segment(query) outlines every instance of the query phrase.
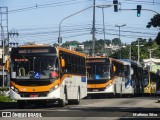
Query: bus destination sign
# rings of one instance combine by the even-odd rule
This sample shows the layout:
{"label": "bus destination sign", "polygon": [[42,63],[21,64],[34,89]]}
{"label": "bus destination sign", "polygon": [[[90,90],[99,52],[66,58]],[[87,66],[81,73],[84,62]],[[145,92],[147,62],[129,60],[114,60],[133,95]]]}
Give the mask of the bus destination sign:
{"label": "bus destination sign", "polygon": [[105,62],[105,59],[88,59],[87,58],[86,63],[92,63],[101,62]]}
{"label": "bus destination sign", "polygon": [[50,51],[47,49],[23,49],[19,50],[19,53],[48,53]]}

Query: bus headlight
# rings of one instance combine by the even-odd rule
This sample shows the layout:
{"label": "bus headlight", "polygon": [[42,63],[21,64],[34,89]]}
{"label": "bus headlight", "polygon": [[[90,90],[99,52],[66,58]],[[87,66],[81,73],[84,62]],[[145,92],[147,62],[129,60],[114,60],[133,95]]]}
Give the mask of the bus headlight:
{"label": "bus headlight", "polygon": [[11,88],[14,92],[19,93],[18,89],[12,86],[11,87]]}
{"label": "bus headlight", "polygon": [[56,85],[50,89],[50,93],[51,92],[58,88],[59,86],[60,85]]}
{"label": "bus headlight", "polygon": [[111,83],[107,85],[106,88],[110,87],[112,84]]}

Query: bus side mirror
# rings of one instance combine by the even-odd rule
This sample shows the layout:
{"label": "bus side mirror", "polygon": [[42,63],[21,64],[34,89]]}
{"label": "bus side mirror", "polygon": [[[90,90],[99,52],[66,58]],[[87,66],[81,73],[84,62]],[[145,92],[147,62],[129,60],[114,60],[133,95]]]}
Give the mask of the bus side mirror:
{"label": "bus side mirror", "polygon": [[63,59],[61,59],[61,67],[65,67],[65,60]]}
{"label": "bus side mirror", "polygon": [[113,65],[113,70],[115,73],[116,69],[116,66]]}
{"label": "bus side mirror", "polygon": [[134,72],[133,73],[133,68],[131,68],[131,74],[130,72],[131,76]]}

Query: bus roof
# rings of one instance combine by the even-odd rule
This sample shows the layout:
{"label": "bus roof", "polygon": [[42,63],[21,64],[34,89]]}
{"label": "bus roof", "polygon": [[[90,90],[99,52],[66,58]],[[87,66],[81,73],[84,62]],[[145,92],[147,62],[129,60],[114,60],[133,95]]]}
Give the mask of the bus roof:
{"label": "bus roof", "polygon": [[82,53],[81,53],[71,50],[65,48],[59,47],[57,47],[58,51],[62,51],[66,52],[80,56],[86,57],[86,55]]}
{"label": "bus roof", "polygon": [[131,62],[129,60],[125,59],[117,59],[120,61],[125,65],[131,65]]}
{"label": "bus roof", "polygon": [[120,60],[112,58],[110,58],[110,61],[114,61],[118,63],[122,64],[124,63],[120,61]]}

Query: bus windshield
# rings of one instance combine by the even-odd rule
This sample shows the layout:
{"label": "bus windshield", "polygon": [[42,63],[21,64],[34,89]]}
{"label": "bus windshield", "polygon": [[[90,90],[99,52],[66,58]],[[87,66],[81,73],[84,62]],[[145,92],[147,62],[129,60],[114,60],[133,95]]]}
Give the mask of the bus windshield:
{"label": "bus windshield", "polygon": [[48,55],[43,56],[39,55],[40,56],[18,56],[13,58],[12,62],[12,66],[11,68],[12,72],[11,77],[17,79],[42,79],[57,78],[58,76],[58,60],[56,56],[46,56]]}
{"label": "bus windshield", "polygon": [[88,80],[90,79],[94,80],[92,79],[110,79],[110,69],[109,65],[105,64],[90,64],[92,65],[87,65],[88,79]]}

